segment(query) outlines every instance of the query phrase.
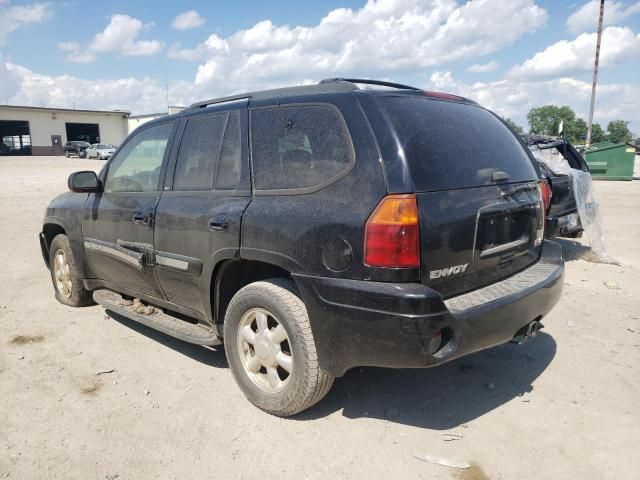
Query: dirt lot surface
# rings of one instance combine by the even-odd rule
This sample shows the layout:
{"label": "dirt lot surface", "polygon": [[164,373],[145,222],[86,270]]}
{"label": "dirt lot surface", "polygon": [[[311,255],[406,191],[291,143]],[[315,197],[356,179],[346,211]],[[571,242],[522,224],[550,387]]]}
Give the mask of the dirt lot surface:
{"label": "dirt lot surface", "polygon": [[[507,345],[428,370],[355,369],[337,381],[326,400],[294,419],[279,419],[260,412],[245,400],[227,368],[224,352],[186,344],[140,326],[106,317],[102,307],[75,309],[56,303],[48,271],[42,261],[37,238],[46,204],[66,187],[67,174],[77,169],[99,169],[103,162],[49,157],[0,158],[0,326],[0,478],[31,479],[55,478],[74,479],[344,478],[503,479],[638,479],[640,434],[640,182],[597,182],[609,252],[621,262],[620,266],[592,263],[584,245],[563,240],[567,259],[565,293],[555,310],[545,319],[545,333],[523,346]],[[459,470],[415,458],[426,455],[471,463],[471,469]]]}

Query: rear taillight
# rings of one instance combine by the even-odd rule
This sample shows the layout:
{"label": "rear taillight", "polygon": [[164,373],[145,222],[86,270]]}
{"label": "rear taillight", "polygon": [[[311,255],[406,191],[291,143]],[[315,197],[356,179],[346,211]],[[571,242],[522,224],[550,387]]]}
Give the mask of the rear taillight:
{"label": "rear taillight", "polygon": [[545,213],[549,211],[552,194],[552,191],[547,180],[541,180],[539,183],[540,191],[544,207]]}
{"label": "rear taillight", "polygon": [[402,195],[389,195],[381,201],[369,218],[365,226],[364,263],[369,266],[380,267],[420,267],[419,219],[416,198],[414,194],[404,194]]}
{"label": "rear taillight", "polygon": [[543,243],[546,214],[550,205],[551,191],[549,184],[545,180],[541,180],[538,184],[538,189],[540,198],[537,216],[536,220],[537,224],[536,231],[535,246],[538,246]]}

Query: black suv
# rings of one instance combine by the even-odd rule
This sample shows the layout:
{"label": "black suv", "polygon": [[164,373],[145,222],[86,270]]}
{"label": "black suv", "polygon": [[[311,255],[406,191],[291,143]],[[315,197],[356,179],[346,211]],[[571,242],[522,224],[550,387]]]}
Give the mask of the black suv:
{"label": "black suv", "polygon": [[196,103],[185,111],[151,121],[132,133],[100,172],[76,172],[69,177],[69,192],[57,197],[48,207],[40,240],[45,261],[50,269],[58,301],[76,307],[96,301],[107,309],[191,343],[224,346],[231,371],[247,398],[262,410],[281,416],[293,415],[323,399],[335,378],[355,366],[430,367],[488,347],[536,335],[541,320],[561,297],[563,270],[561,246],[544,239],[544,207],[535,162],[522,141],[496,115],[464,98],[389,83],[355,79],[330,79],[314,85],[259,92]]}
{"label": "black suv", "polygon": [[83,158],[86,156],[86,149],[92,146],[88,142],[82,141],[67,141],[63,147],[64,152],[66,157],[69,157],[73,155]]}

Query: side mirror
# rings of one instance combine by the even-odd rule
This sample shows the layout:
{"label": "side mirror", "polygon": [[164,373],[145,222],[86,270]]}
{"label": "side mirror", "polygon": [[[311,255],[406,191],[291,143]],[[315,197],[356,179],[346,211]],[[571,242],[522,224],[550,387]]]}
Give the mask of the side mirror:
{"label": "side mirror", "polygon": [[70,174],[68,181],[68,186],[70,191],[78,193],[84,193],[97,192],[101,191],[101,183],[94,171],[80,171]]}

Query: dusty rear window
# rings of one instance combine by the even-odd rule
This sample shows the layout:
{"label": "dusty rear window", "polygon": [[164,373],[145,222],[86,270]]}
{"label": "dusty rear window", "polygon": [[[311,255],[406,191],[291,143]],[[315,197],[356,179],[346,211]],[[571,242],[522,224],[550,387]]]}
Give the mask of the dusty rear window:
{"label": "dusty rear window", "polygon": [[430,191],[488,185],[493,183],[493,171],[502,171],[509,175],[509,182],[529,181],[537,178],[537,174],[524,148],[512,132],[497,118],[486,110],[474,105],[405,96],[389,96],[378,99],[397,132],[409,165],[416,191]]}
{"label": "dusty rear window", "polygon": [[251,141],[254,182],[256,190],[291,190],[318,187],[338,177],[350,167],[354,160],[353,150],[348,132],[339,112],[330,106],[293,106],[256,109],[251,112]]}

